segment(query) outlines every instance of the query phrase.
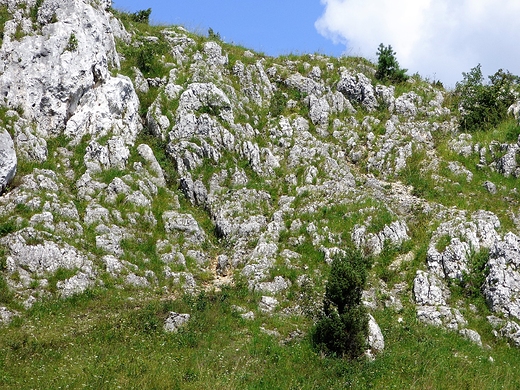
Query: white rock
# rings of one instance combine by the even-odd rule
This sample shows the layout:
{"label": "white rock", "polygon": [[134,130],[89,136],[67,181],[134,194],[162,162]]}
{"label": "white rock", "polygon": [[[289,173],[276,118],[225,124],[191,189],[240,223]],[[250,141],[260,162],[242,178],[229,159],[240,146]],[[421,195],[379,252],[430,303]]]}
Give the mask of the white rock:
{"label": "white rock", "polygon": [[[112,32],[109,13],[102,7],[96,7],[89,1],[45,1],[40,8],[38,18],[42,24],[41,35],[28,35],[20,40],[12,40],[6,35],[1,50],[2,61],[0,67],[0,92],[6,99],[11,107],[22,107],[26,118],[37,120],[39,129],[45,135],[58,133],[63,130],[68,119],[74,112],[82,96],[96,85],[110,78],[108,66],[119,66],[119,60],[115,48],[115,41]],[[73,34],[79,45],[74,49],[67,49],[68,42]],[[54,23],[47,23],[54,17],[58,20]]]}
{"label": "white rock", "polygon": [[14,148],[14,144],[12,139],[8,132],[4,130],[0,130],[0,194],[4,191],[14,178],[17,168],[17,158],[16,153]]}
{"label": "white rock", "polygon": [[368,324],[369,328],[368,337],[368,344],[373,354],[374,353],[379,353],[383,351],[385,346],[384,337],[379,326],[375,320],[372,315],[369,315],[369,320]]}
{"label": "white rock", "polygon": [[60,281],[55,285],[59,291],[62,298],[66,298],[71,296],[85,292],[89,288],[95,285],[95,280],[89,275],[83,272],[81,272],[68,279],[64,281]]}
{"label": "white rock", "polygon": [[190,314],[182,314],[174,312],[170,312],[164,323],[164,330],[168,332],[172,332],[176,333],[179,329],[187,324],[190,319]]}
{"label": "white rock", "polygon": [[259,308],[262,312],[267,313],[271,313],[275,310],[279,303],[277,299],[272,297],[266,296],[262,296],[261,300],[259,304]]}

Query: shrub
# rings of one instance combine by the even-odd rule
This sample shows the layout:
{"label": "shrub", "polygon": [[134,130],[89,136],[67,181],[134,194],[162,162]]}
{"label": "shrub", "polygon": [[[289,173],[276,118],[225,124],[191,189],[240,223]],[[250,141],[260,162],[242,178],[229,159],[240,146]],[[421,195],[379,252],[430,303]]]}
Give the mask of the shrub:
{"label": "shrub", "polygon": [[365,349],[368,332],[368,316],[366,310],[361,302],[361,296],[367,277],[367,267],[368,263],[359,251],[349,250],[345,257],[337,257],[333,261],[323,303],[323,314],[321,318],[316,324],[311,333],[312,342],[317,349],[329,355],[344,356],[352,359],[361,356]]}
{"label": "shrub", "polygon": [[69,51],[72,52],[77,50],[78,46],[78,41],[74,33],[71,33],[67,45],[65,49],[65,51]]}
{"label": "shrub", "polygon": [[378,48],[377,54],[378,58],[378,63],[377,70],[375,75],[378,80],[385,81],[402,82],[407,80],[409,78],[406,74],[407,69],[401,69],[397,60],[395,56],[396,54],[390,45],[386,47],[381,43]]}
{"label": "shrub", "polygon": [[149,22],[149,18],[153,9],[149,8],[145,10],[141,10],[136,12],[131,15],[131,19],[135,22],[148,24]]}
{"label": "shrub", "polygon": [[461,116],[460,123],[461,128],[467,132],[474,132],[478,130],[488,130],[496,126],[507,118],[507,109],[514,103],[519,90],[520,80],[518,76],[513,75],[507,71],[499,70],[493,75],[489,77],[489,82],[486,83],[481,70],[481,65],[479,64],[467,73],[463,73],[463,80],[457,83],[454,93],[454,102],[455,108],[459,110]]}
{"label": "shrub", "polygon": [[216,32],[210,27],[208,30],[208,38],[216,40],[221,41],[221,37],[220,33]]}

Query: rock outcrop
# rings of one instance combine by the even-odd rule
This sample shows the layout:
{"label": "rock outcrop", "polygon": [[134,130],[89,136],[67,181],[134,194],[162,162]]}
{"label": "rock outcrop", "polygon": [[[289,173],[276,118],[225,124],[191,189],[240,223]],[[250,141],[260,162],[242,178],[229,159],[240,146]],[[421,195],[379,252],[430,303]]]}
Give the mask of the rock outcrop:
{"label": "rock outcrop", "polygon": [[15,150],[13,141],[10,135],[7,131],[4,130],[0,132],[0,194],[5,190],[7,186],[11,183],[15,176],[17,167],[17,158]]}

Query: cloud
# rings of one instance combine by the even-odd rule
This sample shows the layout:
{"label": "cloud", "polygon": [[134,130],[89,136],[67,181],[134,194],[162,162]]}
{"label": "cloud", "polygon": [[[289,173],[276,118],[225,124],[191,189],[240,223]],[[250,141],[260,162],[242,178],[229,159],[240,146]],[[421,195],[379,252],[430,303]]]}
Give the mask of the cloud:
{"label": "cloud", "polygon": [[323,15],[316,21],[315,26],[319,33],[337,43],[346,44],[345,54],[362,56],[375,61],[378,44],[392,45],[397,54],[397,58],[401,66],[408,69],[410,75],[416,72],[431,79],[440,80],[447,86],[454,86],[456,81],[462,80],[462,72],[466,72],[480,63],[485,74],[492,74],[501,68],[506,69],[515,74],[520,75],[520,51],[517,44],[520,39],[520,24],[517,19],[520,14],[520,1],[514,0],[320,0],[325,7]]}

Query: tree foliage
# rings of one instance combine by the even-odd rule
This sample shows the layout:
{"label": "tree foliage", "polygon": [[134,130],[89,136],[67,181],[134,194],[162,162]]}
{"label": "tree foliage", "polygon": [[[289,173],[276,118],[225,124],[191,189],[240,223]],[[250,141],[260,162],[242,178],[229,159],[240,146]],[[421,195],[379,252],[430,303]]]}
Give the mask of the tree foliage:
{"label": "tree foliage", "polygon": [[378,63],[377,70],[375,75],[378,80],[385,81],[402,82],[407,80],[409,78],[406,74],[407,69],[401,69],[397,60],[395,50],[394,52],[391,45],[385,47],[382,42],[378,48],[377,54],[378,58]]}
{"label": "tree foliage", "polygon": [[133,21],[140,23],[143,23],[148,24],[149,22],[149,18],[153,9],[149,8],[145,10],[141,10],[136,12],[131,15]]}
{"label": "tree foliage", "polygon": [[454,102],[461,115],[460,124],[462,129],[467,132],[474,132],[478,130],[488,130],[496,126],[506,118],[508,108],[514,103],[518,96],[520,83],[520,78],[507,71],[500,69],[493,75],[488,77],[490,81],[486,82],[482,73],[480,64],[463,74],[463,80],[457,83],[454,93],[455,98]]}
{"label": "tree foliage", "polygon": [[361,302],[361,296],[367,277],[367,260],[357,251],[351,250],[343,257],[338,257],[333,260],[324,298],[323,315],[313,328],[312,335],[312,340],[316,348],[328,354],[353,358],[359,357],[365,350],[368,331],[368,316],[366,310]]}

